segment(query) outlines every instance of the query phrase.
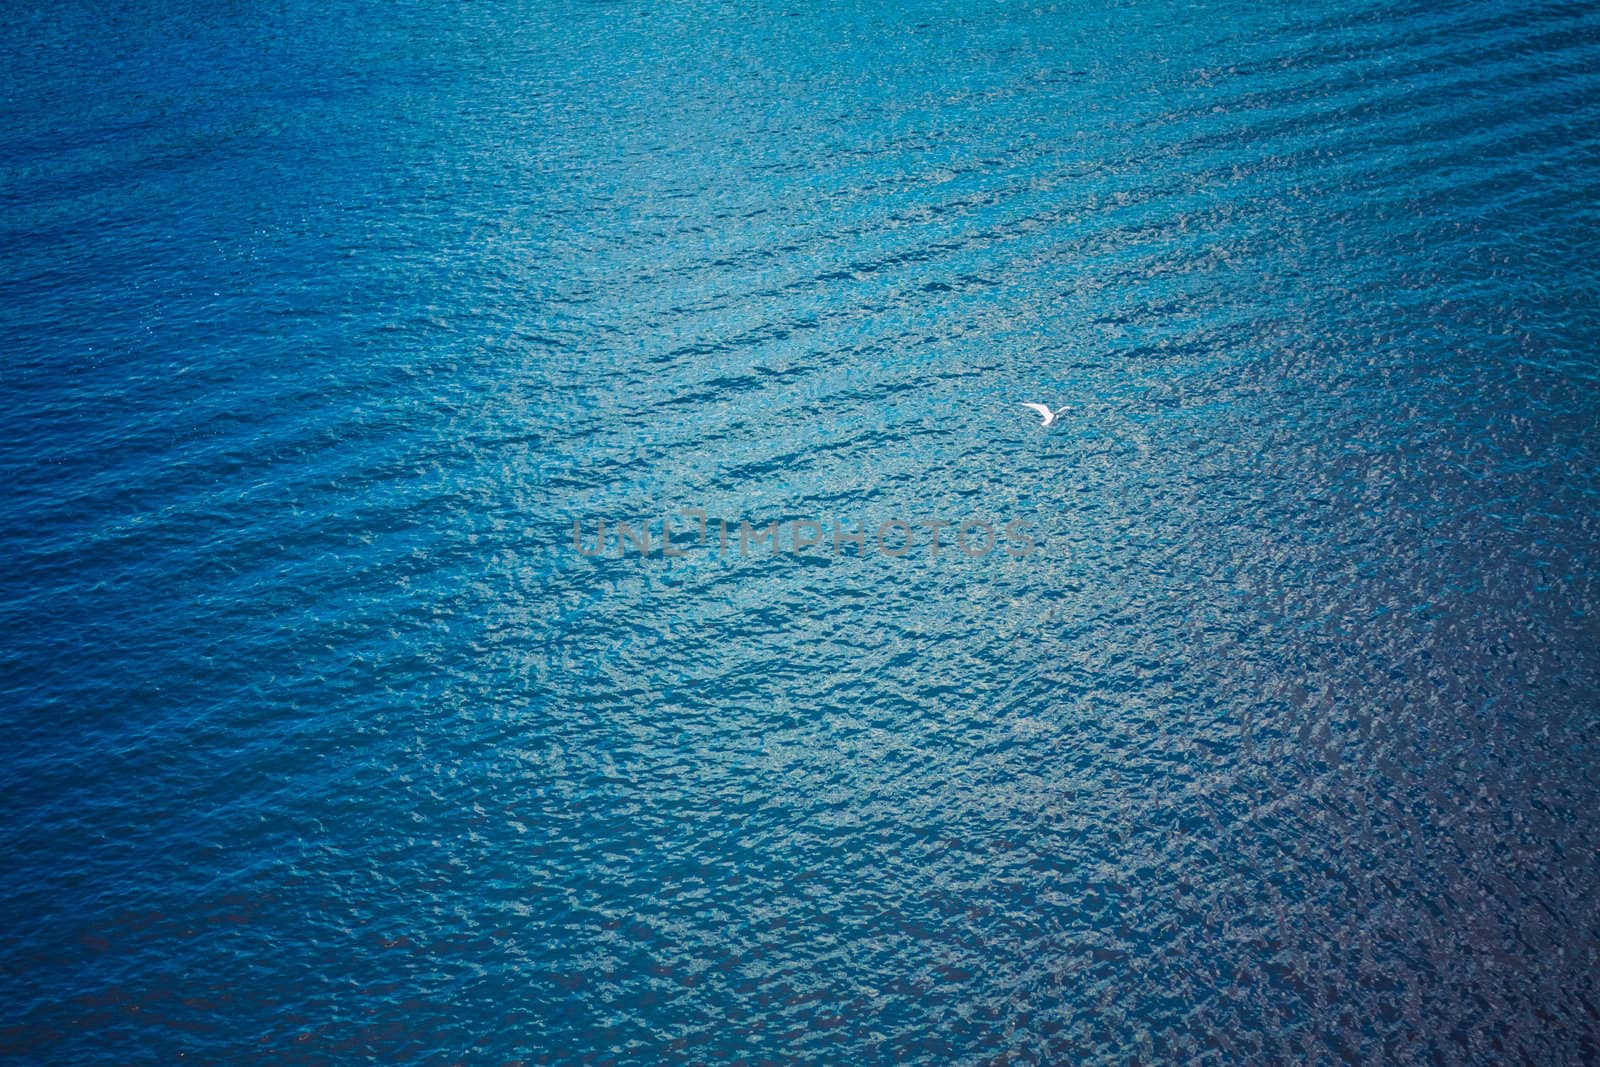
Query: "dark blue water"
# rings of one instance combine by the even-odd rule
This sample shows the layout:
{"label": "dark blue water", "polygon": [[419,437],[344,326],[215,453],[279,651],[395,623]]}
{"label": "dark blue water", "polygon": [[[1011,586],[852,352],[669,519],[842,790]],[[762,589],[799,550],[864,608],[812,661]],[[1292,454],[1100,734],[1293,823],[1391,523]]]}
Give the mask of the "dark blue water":
{"label": "dark blue water", "polygon": [[[1548,2],[695,4],[466,2],[24,3],[0,40],[0,516],[0,1049],[43,1063],[1300,1062],[1580,1063],[1600,1056],[1600,8]],[[863,548],[737,546],[743,520],[868,531]],[[1034,552],[952,553],[952,530],[964,521],[1026,522]],[[615,522],[654,531],[651,556],[617,555]],[[908,523],[916,549],[889,556],[871,533]],[[1045,430],[1019,401],[1075,407]],[[950,523],[937,556],[918,520]],[[663,515],[684,547],[662,558]]]}

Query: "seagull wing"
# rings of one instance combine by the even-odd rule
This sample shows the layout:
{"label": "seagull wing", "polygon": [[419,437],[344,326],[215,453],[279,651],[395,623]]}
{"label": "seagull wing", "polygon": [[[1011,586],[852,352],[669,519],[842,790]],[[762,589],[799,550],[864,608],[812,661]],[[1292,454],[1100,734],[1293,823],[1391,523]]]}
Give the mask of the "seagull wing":
{"label": "seagull wing", "polygon": [[1055,416],[1046,405],[1030,402],[1023,402],[1022,406],[1026,407],[1040,414],[1043,419],[1046,423],[1050,422]]}
{"label": "seagull wing", "polygon": [[1073,410],[1071,406],[1064,406],[1054,411],[1054,416],[1058,418],[1070,411]]}

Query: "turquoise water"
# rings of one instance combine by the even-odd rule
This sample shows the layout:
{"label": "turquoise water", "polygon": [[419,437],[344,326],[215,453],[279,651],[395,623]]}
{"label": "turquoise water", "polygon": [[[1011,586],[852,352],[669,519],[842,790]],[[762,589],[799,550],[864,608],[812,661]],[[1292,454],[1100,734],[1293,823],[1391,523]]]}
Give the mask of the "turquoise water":
{"label": "turquoise water", "polygon": [[[0,778],[0,1049],[46,1063],[1297,1062],[1586,1063],[1600,1058],[1599,363],[1600,9],[1581,3],[764,4],[281,1],[248,5],[23,3],[0,46],[0,702],[9,750]],[[997,532],[986,555],[949,547],[965,521]],[[652,553],[615,539],[615,523],[651,530]],[[1020,401],[1074,407],[1047,429]],[[741,521],[780,540],[740,549]]]}

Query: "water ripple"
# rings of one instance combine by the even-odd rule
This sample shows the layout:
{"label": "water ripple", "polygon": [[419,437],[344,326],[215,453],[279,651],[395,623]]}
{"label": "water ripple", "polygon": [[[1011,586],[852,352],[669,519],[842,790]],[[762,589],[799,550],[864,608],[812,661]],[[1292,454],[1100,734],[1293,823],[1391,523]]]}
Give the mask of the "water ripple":
{"label": "water ripple", "polygon": [[[0,688],[12,749],[0,786],[7,1052],[40,1062],[1309,1062],[1585,1063],[1600,1058],[1595,759],[1600,750],[1595,213],[1600,22],[1591,3],[1067,5],[749,6],[408,2],[373,11],[334,3],[110,13],[80,2],[18,13],[0,70],[0,304],[5,310]],[[880,523],[1028,520],[1034,554],[877,551]],[[819,521],[827,537],[808,551],[740,551],[738,525]],[[652,530],[653,558],[617,554],[615,522]],[[1029,398],[1076,408],[1048,432],[1017,406]],[[605,521],[613,547],[593,557],[572,548]],[[688,552],[661,558],[667,516]]]}

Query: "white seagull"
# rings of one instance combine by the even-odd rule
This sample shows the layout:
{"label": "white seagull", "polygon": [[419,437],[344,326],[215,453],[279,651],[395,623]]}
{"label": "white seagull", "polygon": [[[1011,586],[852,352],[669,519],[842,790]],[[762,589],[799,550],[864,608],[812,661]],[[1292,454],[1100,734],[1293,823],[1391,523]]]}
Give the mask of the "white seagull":
{"label": "white seagull", "polygon": [[1068,407],[1063,407],[1053,411],[1044,404],[1023,401],[1022,406],[1029,408],[1042,416],[1042,426],[1049,427],[1064,414],[1072,409]]}

